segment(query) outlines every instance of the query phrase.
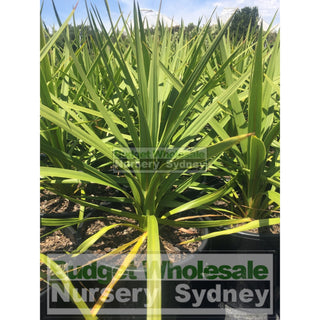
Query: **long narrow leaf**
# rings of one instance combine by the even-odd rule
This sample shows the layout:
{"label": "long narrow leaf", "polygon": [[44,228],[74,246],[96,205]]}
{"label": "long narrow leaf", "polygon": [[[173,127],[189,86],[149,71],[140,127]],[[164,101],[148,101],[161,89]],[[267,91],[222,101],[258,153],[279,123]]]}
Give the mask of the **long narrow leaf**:
{"label": "long narrow leaf", "polygon": [[148,215],[147,218],[147,230],[148,234],[147,243],[147,283],[148,297],[153,297],[152,301],[147,300],[147,320],[161,320],[161,264],[160,245],[160,241],[158,223],[157,218],[153,215]]}
{"label": "long narrow leaf", "polygon": [[76,9],[78,2],[77,2],[74,8],[63,24],[61,26],[59,29],[52,37],[45,46],[41,49],[40,56],[40,61],[44,60],[43,59],[54,44],[67,26]]}
{"label": "long narrow leaf", "polygon": [[135,245],[125,259],[119,268],[111,281],[105,289],[101,295],[96,303],[91,310],[91,314],[95,317],[108,297],[111,291],[116,284],[121,278],[123,274],[126,270],[132,261],[145,240],[147,236],[147,233],[144,233],[139,239]]}
{"label": "long narrow leaf", "polygon": [[41,253],[40,256],[41,261],[49,267],[61,281],[63,285],[74,302],[83,315],[86,320],[94,320],[98,318],[94,315],[91,315],[90,310],[78,292],[74,287],[72,283],[66,274],[61,268],[60,266],[47,256]]}
{"label": "long narrow leaf", "polygon": [[213,232],[200,237],[199,237],[179,243],[182,244],[191,243],[193,242],[211,238],[224,235],[228,235],[236,233],[243,231],[246,231],[262,227],[270,226],[275,224],[279,224],[280,222],[280,218],[272,218],[268,219],[265,219],[253,221],[246,224],[242,226],[221,231]]}
{"label": "long narrow leaf", "polygon": [[129,227],[134,228],[141,231],[144,231],[135,225],[126,223],[119,223],[117,224],[113,224],[102,228],[97,232],[93,235],[84,241],[72,252],[73,256],[74,257],[84,252],[90,247],[97,241],[106,233],[112,229],[121,226]]}

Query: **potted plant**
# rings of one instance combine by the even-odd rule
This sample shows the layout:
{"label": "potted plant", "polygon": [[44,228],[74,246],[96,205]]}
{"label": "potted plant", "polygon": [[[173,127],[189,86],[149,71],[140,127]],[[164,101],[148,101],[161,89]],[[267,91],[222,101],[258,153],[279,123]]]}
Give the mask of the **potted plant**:
{"label": "potted plant", "polygon": [[[203,171],[210,166],[226,151],[252,136],[251,132],[225,138],[219,133],[214,135],[215,116],[221,109],[222,104],[226,103],[248,79],[250,70],[225,89],[217,93],[215,89],[221,82],[221,76],[235,56],[231,57],[220,66],[211,67],[232,18],[223,26],[214,39],[209,38],[210,20],[192,43],[184,43],[184,30],[181,31],[179,41],[174,50],[171,31],[160,24],[158,20],[154,33],[149,29],[145,29],[139,8],[134,4],[133,29],[128,25],[122,15],[123,28],[119,31],[113,24],[107,2],[107,11],[110,17],[111,31],[107,32],[98,11],[94,9],[88,13],[93,39],[89,46],[86,42],[76,51],[66,31],[74,10],[62,25],[56,11],[61,28],[47,41],[43,40],[40,59],[42,65],[49,62],[55,63],[50,51],[59,37],[63,35],[65,48],[62,56],[68,66],[68,79],[63,80],[69,84],[68,100],[62,98],[49,88],[54,79],[41,80],[41,117],[52,130],[67,133],[68,143],[74,146],[83,145],[82,154],[68,152],[57,144],[53,144],[49,136],[44,134],[41,140],[41,152],[47,155],[51,162],[41,168],[42,186],[84,207],[92,208],[137,222],[122,222],[107,226],[81,243],[73,254],[81,254],[103,235],[117,227],[129,226],[141,233],[130,245],[130,253],[103,292],[91,311],[82,300],[77,305],[83,312],[85,318],[92,319],[96,317],[112,288],[119,280],[145,241],[147,242],[147,289],[151,292],[157,292],[156,299],[147,306],[147,319],[161,319],[161,273],[159,231],[160,226],[205,228],[245,223],[244,230],[265,224],[275,224],[277,220],[268,218],[254,221],[249,217],[200,221],[193,220],[186,212],[211,203],[229,194],[237,180],[238,175],[222,186],[190,201],[182,193],[199,180]],[[110,206],[95,204],[93,197],[85,193],[85,186],[88,182],[117,190],[121,197],[109,196]],[[93,218],[84,218],[83,213],[79,217],[65,218],[41,218],[42,225],[62,228],[78,225]],[[72,285],[61,268],[48,257],[43,254],[41,258],[70,289]],[[125,201],[133,208],[133,212],[112,207],[116,201]],[[64,185],[77,185],[78,189],[71,191],[60,187]],[[179,213],[184,219],[175,219]],[[214,235],[210,234],[201,238],[209,238]],[[212,99],[206,97],[210,92]]]}
{"label": "potted plant", "polygon": [[[279,179],[280,167],[280,150],[279,137],[280,131],[279,108],[279,49],[280,33],[272,48],[264,45],[269,32],[263,35],[262,28],[259,33],[257,42],[248,43],[250,48],[255,47],[254,51],[246,56],[241,55],[224,69],[225,82],[228,88],[240,78],[231,70],[236,70],[240,77],[249,73],[252,79],[243,85],[240,91],[233,93],[229,101],[229,105],[224,106],[225,114],[220,121],[215,118],[211,120],[213,123],[212,127],[222,138],[227,139],[234,134],[244,134],[250,132],[255,133],[247,139],[242,140],[239,145],[234,146],[209,168],[206,176],[213,177],[227,177],[234,180],[233,189],[225,196],[224,208],[215,208],[225,213],[238,217],[249,217],[253,220],[252,224],[258,225],[258,221],[267,218],[278,218],[280,205],[280,197],[279,193],[280,185]],[[222,64],[230,59],[230,51],[234,44],[226,37],[221,41],[219,54]],[[208,192],[207,185],[198,185],[196,190]],[[242,43],[234,49],[235,53],[242,47],[248,47],[247,43]],[[252,61],[244,67],[243,60]],[[244,231],[244,227],[238,227],[239,231]],[[230,234],[231,229],[224,234]],[[216,233],[217,236],[224,233]],[[225,237],[223,241],[227,241]]]}
{"label": "potted plant", "polygon": [[[254,135],[234,146],[220,158],[220,161],[210,168],[215,176],[226,176],[235,180],[235,184],[231,192],[224,197],[223,206],[215,209],[228,218],[233,217],[241,218],[249,217],[254,220],[250,224],[257,226],[265,219],[279,222],[280,191],[280,150],[279,137],[280,133],[279,106],[279,56],[280,32],[272,48],[266,40],[271,27],[264,35],[261,27],[257,35],[257,40],[249,41],[255,38],[247,33],[247,41],[241,43],[239,47],[254,48],[247,56],[236,59],[224,71],[225,80],[228,87],[240,77],[248,71],[248,67],[252,62],[251,79],[239,92],[233,94],[225,108],[226,112],[232,112],[219,120],[214,119],[215,123],[213,129],[225,139],[234,134],[243,134],[247,132],[254,132]],[[268,251],[274,253],[274,277],[276,310],[279,314],[280,272],[280,235],[278,230],[271,232],[269,223],[263,223],[264,228],[258,228],[255,233],[248,230],[246,225],[240,226],[212,228],[210,234],[204,237],[210,237],[210,247],[214,250],[253,251]],[[234,47],[234,52],[240,49],[226,36],[220,44],[220,55],[221,63],[227,61]]]}

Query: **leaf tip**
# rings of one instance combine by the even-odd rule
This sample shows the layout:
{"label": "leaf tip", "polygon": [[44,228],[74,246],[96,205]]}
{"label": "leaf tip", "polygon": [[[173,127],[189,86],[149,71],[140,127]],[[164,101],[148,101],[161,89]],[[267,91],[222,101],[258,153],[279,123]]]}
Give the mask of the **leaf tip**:
{"label": "leaf tip", "polygon": [[79,3],[79,0],[78,0],[76,4],[73,8],[73,11],[75,11]]}

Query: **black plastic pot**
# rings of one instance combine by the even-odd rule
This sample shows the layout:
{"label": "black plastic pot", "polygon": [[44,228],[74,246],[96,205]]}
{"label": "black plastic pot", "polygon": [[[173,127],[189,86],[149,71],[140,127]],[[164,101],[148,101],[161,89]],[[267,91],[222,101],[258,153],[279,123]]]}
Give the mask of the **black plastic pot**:
{"label": "black plastic pot", "polygon": [[[40,309],[41,319],[52,320],[57,318],[55,318],[47,315],[47,288],[45,288],[41,291],[40,296]],[[69,238],[72,242],[76,244],[77,243],[76,234],[77,236],[76,230],[72,227],[70,226],[59,230],[63,233],[63,234]],[[53,218],[57,217],[58,218],[62,218],[63,216],[70,217],[70,214],[66,213],[66,214],[61,213],[63,214],[41,214],[41,218],[42,217],[48,218],[47,217]],[[56,227],[46,227],[45,232],[46,233],[56,229]],[[73,317],[69,317],[70,320],[73,319],[79,319],[78,315]],[[54,251],[56,252],[51,252],[55,254],[59,253],[64,254],[64,252],[62,251]],[[45,253],[50,255],[50,252]]]}
{"label": "black plastic pot", "polygon": [[[41,293],[41,319],[44,320],[73,319],[83,319],[83,316],[81,314],[77,315],[66,315],[68,314],[60,315],[56,314],[50,315],[47,314],[47,307],[48,303],[47,299],[48,295],[48,291],[44,291],[46,292]],[[170,290],[174,290],[174,283],[170,281],[163,284],[162,289],[162,298],[163,304],[170,304],[172,308],[172,300],[173,294]],[[145,320],[147,315],[132,315],[124,314],[122,315],[98,315],[100,319],[104,319],[108,320],[112,319],[117,320]],[[113,289],[115,290],[124,286],[130,288],[135,285],[138,287],[146,288],[146,280],[134,283],[136,281],[129,281],[125,282],[120,280]],[[208,240],[204,240],[201,244],[196,253],[192,254],[184,259],[181,263],[185,264],[192,259],[199,253],[207,252],[208,248]],[[132,307],[135,308],[143,308],[146,301],[140,300],[135,306],[130,305],[131,302],[118,304],[116,303],[111,306],[114,308],[118,308],[119,310]],[[173,320],[177,319],[181,320],[192,319],[203,319],[200,317],[194,316],[189,318],[188,316],[170,315],[163,315],[161,319]],[[92,284],[91,282],[92,287],[99,287],[103,288],[105,285],[96,283]],[[86,216],[94,216],[97,212],[93,211],[88,212]],[[209,230],[205,228],[201,229],[201,234],[205,234],[209,232]],[[76,236],[79,242],[82,235],[81,231],[79,231]],[[70,307],[76,308],[74,304],[71,302],[67,305]],[[65,303],[62,302],[58,307],[65,307]],[[51,286],[47,289],[52,291]],[[137,272],[143,272],[142,270]],[[78,228],[80,230],[83,228]]]}
{"label": "black plastic pot", "polygon": [[[270,250],[279,255],[280,249],[280,234],[262,233],[242,232],[238,232],[238,233],[222,236],[215,237],[210,239],[209,244],[209,248],[212,250],[224,250],[241,251],[243,250],[248,251],[260,251]],[[224,230],[221,228],[210,228],[210,232],[219,231]]]}
{"label": "black plastic pot", "polygon": [[[275,319],[280,313],[280,234],[264,233],[240,232],[238,233],[216,237],[209,239],[209,247],[211,252],[223,252],[246,253],[269,253],[273,255],[273,289],[274,297],[273,301],[274,309],[274,314],[268,316],[268,320]],[[220,231],[226,228],[211,228],[209,232]],[[228,307],[239,309],[241,314],[241,305],[231,305]],[[250,287],[250,283],[246,283],[246,287]],[[240,281],[238,285],[242,285]],[[243,319],[240,316],[239,319]]]}

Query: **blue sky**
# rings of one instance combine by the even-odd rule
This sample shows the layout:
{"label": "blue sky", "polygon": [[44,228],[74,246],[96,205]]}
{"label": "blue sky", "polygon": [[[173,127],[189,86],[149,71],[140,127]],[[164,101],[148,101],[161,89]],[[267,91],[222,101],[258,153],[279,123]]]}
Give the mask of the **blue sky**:
{"label": "blue sky", "polygon": [[[247,6],[258,6],[260,16],[268,23],[270,23],[277,9],[280,9],[280,0],[194,0],[162,0],[162,6],[161,13],[178,22],[183,18],[185,24],[192,22],[196,23],[199,17],[203,17],[205,22],[216,7],[217,16],[221,14],[223,8],[241,8]],[[133,0],[110,0],[108,1],[114,20],[119,16],[118,1],[125,15],[132,13]],[[64,20],[69,15],[77,1],[75,0],[54,0],[61,19]],[[47,26],[57,25],[52,6],[51,0],[43,0],[44,2],[42,17]],[[86,15],[85,0],[79,0],[79,4],[75,13],[75,17],[77,22],[85,21]],[[89,7],[92,2],[98,9],[101,15],[107,23],[108,20],[104,0],[87,0]],[[160,1],[144,0],[139,1],[140,8],[146,8],[158,11]],[[274,24],[279,24],[279,11]]]}

